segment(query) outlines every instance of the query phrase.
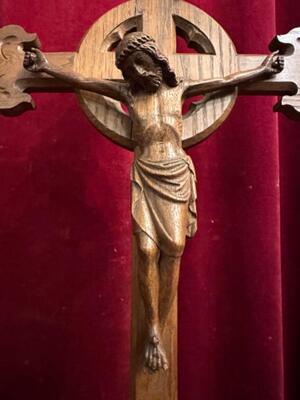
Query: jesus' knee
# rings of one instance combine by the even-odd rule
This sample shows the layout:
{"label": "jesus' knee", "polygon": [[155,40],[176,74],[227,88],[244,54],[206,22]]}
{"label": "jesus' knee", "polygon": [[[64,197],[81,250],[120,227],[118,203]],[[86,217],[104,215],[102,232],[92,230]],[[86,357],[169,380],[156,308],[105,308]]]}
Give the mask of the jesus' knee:
{"label": "jesus' knee", "polygon": [[170,243],[169,248],[168,255],[171,257],[177,258],[182,256],[185,246],[185,239],[178,238],[176,238]]}
{"label": "jesus' knee", "polygon": [[138,253],[141,260],[144,265],[147,266],[157,262],[159,254],[159,250],[157,246],[153,240],[144,233],[142,232],[138,234],[137,239],[137,243]]}

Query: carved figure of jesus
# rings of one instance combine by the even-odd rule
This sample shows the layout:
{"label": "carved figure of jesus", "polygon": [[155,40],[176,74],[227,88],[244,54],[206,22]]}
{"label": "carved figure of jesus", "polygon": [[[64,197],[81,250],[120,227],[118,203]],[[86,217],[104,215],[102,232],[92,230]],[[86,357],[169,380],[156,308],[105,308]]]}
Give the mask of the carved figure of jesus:
{"label": "carved figure of jesus", "polygon": [[145,366],[153,372],[168,368],[168,362],[161,337],[177,291],[181,257],[185,246],[186,237],[194,236],[197,228],[196,215],[196,178],[192,160],[184,151],[181,144],[182,128],[182,103],[186,98],[197,95],[204,95],[210,92],[233,88],[247,82],[265,78],[283,70],[283,58],[274,53],[267,57],[260,67],[252,70],[241,72],[217,79],[206,80],[195,83],[178,79],[165,56],[161,53],[153,39],[142,32],[134,32],[126,35],[116,48],[116,65],[122,72],[125,81],[101,80],[91,79],[69,72],[50,64],[42,52],[36,48],[25,54],[24,67],[33,72],[44,72],[67,82],[75,88],[91,91],[118,100],[127,105],[129,114],[133,121],[132,138],[135,142],[134,159],[131,172],[132,188],[131,206],[134,236],[137,244],[138,258],[138,275],[139,287],[144,304],[147,333],[144,356]]}

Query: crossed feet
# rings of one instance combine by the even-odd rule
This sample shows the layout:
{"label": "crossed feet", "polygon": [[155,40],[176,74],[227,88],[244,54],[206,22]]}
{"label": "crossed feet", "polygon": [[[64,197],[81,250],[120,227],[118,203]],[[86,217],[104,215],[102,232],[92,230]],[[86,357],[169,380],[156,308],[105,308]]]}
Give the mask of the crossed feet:
{"label": "crossed feet", "polygon": [[145,349],[145,366],[152,372],[157,372],[161,369],[166,370],[168,369],[168,363],[164,348],[163,347],[161,339],[157,328],[153,327],[150,330],[148,338]]}

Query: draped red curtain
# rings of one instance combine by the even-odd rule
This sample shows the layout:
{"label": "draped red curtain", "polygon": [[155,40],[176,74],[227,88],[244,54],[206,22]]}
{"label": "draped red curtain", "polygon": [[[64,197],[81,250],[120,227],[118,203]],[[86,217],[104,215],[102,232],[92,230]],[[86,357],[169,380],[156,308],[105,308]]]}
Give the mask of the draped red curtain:
{"label": "draped red curtain", "polygon": [[[15,118],[0,117],[0,172],[1,176],[0,249],[0,398],[4,400],[128,400],[131,284],[131,236],[129,171],[132,155],[101,136],[90,124],[79,107],[74,94],[33,94],[38,109]],[[274,114],[272,108],[276,98],[258,97],[240,97],[230,117],[213,137],[188,151],[194,161],[198,179],[198,234],[188,242],[182,265],[179,293],[179,370],[180,400],[296,400],[300,398],[299,377],[300,339],[300,247],[299,243],[300,217],[300,125]],[[98,17],[123,1],[74,1],[0,0],[0,25],[20,24],[29,32],[38,32],[45,51],[75,51],[85,32]],[[266,53],[270,41],[276,33],[286,33],[292,28],[300,25],[300,4],[291,0],[192,0],[195,4],[219,21],[232,38],[239,53]]]}

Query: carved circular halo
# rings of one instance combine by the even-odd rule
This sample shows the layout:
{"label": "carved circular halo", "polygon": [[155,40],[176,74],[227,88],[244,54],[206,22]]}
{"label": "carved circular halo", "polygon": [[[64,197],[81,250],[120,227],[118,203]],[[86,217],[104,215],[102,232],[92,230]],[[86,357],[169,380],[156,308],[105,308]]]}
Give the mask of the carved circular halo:
{"label": "carved circular halo", "polygon": [[[234,44],[221,26],[210,16],[198,8],[186,2],[180,1],[174,3],[173,10],[173,18],[177,28],[181,31],[188,41],[193,43],[202,54],[166,54],[178,77],[195,81],[205,79],[222,77],[237,71],[237,55]],[[137,30],[142,30],[142,14],[136,15],[135,1],[131,0],[109,11],[97,20],[88,31],[82,41],[75,59],[74,67],[75,71],[85,76],[100,79],[122,79],[121,73],[115,66],[115,55],[113,49],[117,42],[123,38],[126,33]],[[81,106],[88,117],[95,127],[116,143],[133,151],[135,144],[131,137],[132,125],[130,117],[123,111],[120,103],[116,101],[100,95],[84,91],[79,91],[78,95]],[[238,90],[234,90],[229,93],[205,96],[203,100],[195,105],[183,118],[183,147],[188,147],[204,140],[218,128],[227,117],[235,104]]]}

